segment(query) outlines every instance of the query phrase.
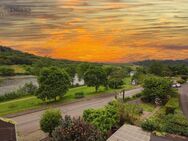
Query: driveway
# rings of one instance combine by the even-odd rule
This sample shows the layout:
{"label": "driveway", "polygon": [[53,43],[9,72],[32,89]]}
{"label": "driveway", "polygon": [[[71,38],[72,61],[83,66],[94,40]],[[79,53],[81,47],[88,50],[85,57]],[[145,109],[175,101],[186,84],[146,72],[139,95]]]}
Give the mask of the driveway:
{"label": "driveway", "polygon": [[186,84],[182,85],[183,86],[179,89],[180,97],[180,104],[183,112],[186,117],[188,118],[188,84]]}
{"label": "driveway", "polygon": [[[16,124],[19,137],[21,137],[20,140],[27,141],[37,141],[45,137],[45,135],[40,129],[39,123],[41,116],[44,111],[45,110],[41,111],[40,111],[12,118],[17,124]],[[96,98],[89,100],[87,100],[66,105],[58,107],[61,110],[62,114],[62,115],[81,116],[84,110],[85,110],[89,108],[99,108],[104,106],[108,103],[114,99],[114,96],[110,96],[108,97]],[[136,88],[138,89],[131,90],[126,92],[126,96],[132,96],[142,91],[142,88]]]}

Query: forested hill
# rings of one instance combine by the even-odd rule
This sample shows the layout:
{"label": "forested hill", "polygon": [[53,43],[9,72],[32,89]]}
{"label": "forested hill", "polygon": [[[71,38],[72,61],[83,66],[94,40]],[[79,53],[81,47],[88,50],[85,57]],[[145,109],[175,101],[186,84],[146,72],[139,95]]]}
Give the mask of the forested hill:
{"label": "forested hill", "polygon": [[61,60],[55,59],[44,57],[40,57],[32,54],[26,53],[12,49],[8,47],[2,46],[0,46],[0,65],[31,65],[37,62],[46,62],[56,64],[54,63],[63,64],[71,64],[78,63],[80,62],[65,60]]}
{"label": "forested hill", "polygon": [[179,64],[188,65],[188,59],[184,59],[186,60],[146,60],[138,62],[133,63],[133,64],[145,66],[150,66],[152,64],[156,62],[159,62],[166,65],[175,65]]}

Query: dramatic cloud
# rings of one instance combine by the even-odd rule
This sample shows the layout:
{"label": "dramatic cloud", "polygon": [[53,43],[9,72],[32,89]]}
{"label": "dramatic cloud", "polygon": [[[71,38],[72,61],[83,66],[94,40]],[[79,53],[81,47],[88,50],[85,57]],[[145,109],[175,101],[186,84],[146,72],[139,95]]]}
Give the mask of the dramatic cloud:
{"label": "dramatic cloud", "polygon": [[187,0],[104,0],[38,0],[0,0],[0,43],[17,49],[44,56],[48,56],[56,58],[62,58],[74,60],[106,62],[124,62],[148,59],[181,59],[188,58],[188,5]]}

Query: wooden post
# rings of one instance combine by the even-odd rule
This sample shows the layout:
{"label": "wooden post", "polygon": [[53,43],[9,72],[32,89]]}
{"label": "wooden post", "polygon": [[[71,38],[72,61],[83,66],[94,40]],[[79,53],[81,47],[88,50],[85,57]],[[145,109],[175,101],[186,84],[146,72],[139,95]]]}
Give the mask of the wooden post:
{"label": "wooden post", "polygon": [[123,102],[125,102],[125,90],[123,90]]}

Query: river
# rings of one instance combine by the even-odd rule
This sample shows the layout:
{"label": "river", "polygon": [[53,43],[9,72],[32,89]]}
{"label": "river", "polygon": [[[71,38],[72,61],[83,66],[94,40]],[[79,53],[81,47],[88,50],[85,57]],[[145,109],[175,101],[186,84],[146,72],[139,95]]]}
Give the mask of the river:
{"label": "river", "polygon": [[[4,77],[4,79],[2,83],[0,83],[0,96],[10,92],[15,91],[22,87],[27,83],[31,83],[29,82],[33,83],[33,84],[38,86],[37,77],[32,75],[26,75],[22,76],[18,76]],[[84,81],[83,80],[79,81],[77,74],[74,79],[73,85],[79,84],[80,85],[84,85]]]}

